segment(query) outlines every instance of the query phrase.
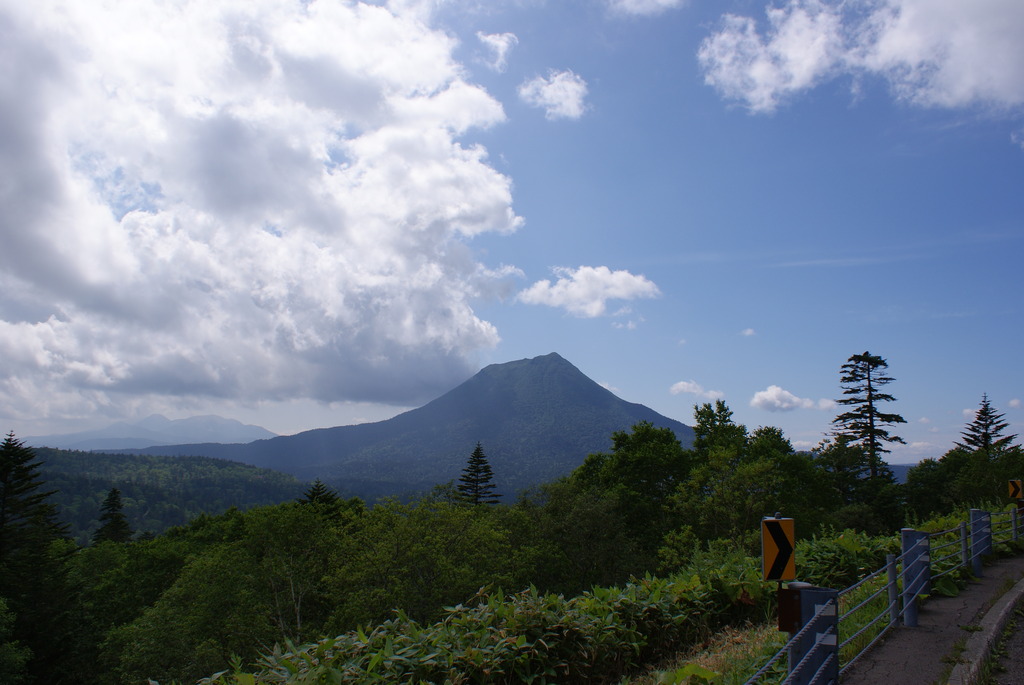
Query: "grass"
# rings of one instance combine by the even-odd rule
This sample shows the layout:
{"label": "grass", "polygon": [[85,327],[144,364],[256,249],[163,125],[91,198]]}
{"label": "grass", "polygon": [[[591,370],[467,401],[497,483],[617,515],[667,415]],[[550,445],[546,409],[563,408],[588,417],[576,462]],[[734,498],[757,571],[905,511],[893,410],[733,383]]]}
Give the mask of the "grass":
{"label": "grass", "polygon": [[[659,672],[679,670],[689,664],[695,664],[719,674],[714,685],[741,685],[784,645],[789,635],[779,632],[775,624],[766,624],[741,628],[729,628],[718,633],[707,643],[680,655],[676,658],[653,667],[649,672],[627,681],[628,685],[657,685]],[[780,666],[785,670],[785,659]],[[765,683],[773,682],[766,678]]]}
{"label": "grass", "polygon": [[995,685],[997,674],[1006,673],[1006,668],[999,662],[1008,656],[1007,644],[1018,628],[1021,620],[1024,616],[1024,607],[1018,606],[1004,628],[998,641],[994,646],[983,666],[979,685]]}

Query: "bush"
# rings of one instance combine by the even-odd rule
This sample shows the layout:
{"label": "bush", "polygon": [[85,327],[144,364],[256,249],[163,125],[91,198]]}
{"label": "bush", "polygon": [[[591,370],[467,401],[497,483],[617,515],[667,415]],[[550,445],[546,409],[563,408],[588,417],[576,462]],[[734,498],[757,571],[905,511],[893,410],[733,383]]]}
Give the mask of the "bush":
{"label": "bush", "polygon": [[728,621],[745,619],[764,611],[769,587],[755,578],[753,560],[736,558],[732,570],[741,569],[738,581],[728,568],[661,579],[650,577],[635,580],[620,588],[597,588],[571,599],[531,589],[506,598],[501,592],[481,592],[472,605],[449,607],[442,621],[423,626],[402,614],[369,630],[359,630],[298,648],[279,649],[263,658],[257,671],[218,674],[202,682],[212,684],[331,682],[361,683],[382,682],[508,683],[586,683],[618,682],[622,674],[704,640]]}

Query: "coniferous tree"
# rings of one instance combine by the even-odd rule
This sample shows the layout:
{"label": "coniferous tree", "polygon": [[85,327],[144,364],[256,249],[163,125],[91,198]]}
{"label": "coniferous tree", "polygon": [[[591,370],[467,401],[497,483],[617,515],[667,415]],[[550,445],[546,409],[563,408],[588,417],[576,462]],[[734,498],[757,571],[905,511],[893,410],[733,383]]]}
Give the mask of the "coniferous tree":
{"label": "coniferous tree", "polygon": [[363,500],[354,497],[344,501],[334,489],[328,486],[317,477],[306,491],[304,495],[296,501],[300,504],[317,508],[327,519],[335,523],[339,523],[346,518],[357,518],[366,512]]}
{"label": "coniferous tree", "polygon": [[39,473],[40,465],[33,450],[15,438],[11,431],[0,445],[0,596],[5,599],[14,616],[14,637],[33,655],[28,667],[30,678],[38,682],[60,682],[58,675],[62,657],[61,646],[67,630],[64,597],[64,561],[56,550],[55,544],[64,537],[65,528],[57,519],[56,506],[47,500],[54,492],[45,490]]}
{"label": "coniferous tree", "polygon": [[496,493],[493,481],[493,472],[483,451],[481,443],[478,442],[474,450],[469,458],[460,478],[457,487],[458,492],[471,504],[496,504],[501,495]]}
{"label": "coniferous tree", "polygon": [[1003,420],[1004,415],[995,411],[990,404],[986,392],[980,404],[980,409],[976,412],[974,420],[962,431],[963,442],[955,443],[957,447],[966,451],[978,453],[986,462],[990,462],[1010,447],[1017,435],[1002,435],[1009,424]]}
{"label": "coniferous tree", "polygon": [[64,527],[58,522],[56,508],[48,499],[55,492],[43,490],[44,483],[39,474],[39,466],[34,451],[15,438],[13,433],[8,433],[0,447],[0,596],[4,596],[14,604],[17,596],[19,579],[31,574],[37,556],[44,552],[49,543],[63,535]]}
{"label": "coniferous tree", "polygon": [[883,358],[866,352],[851,356],[842,367],[841,385],[844,397],[836,402],[852,408],[833,419],[834,435],[848,438],[847,444],[860,447],[864,450],[867,471],[871,479],[877,478],[882,468],[881,455],[890,451],[885,447],[886,443],[906,443],[901,437],[889,433],[884,426],[906,422],[901,415],[881,411],[879,403],[895,401],[895,397],[879,389],[895,379],[884,374],[889,364]]}
{"label": "coniferous tree", "polygon": [[93,544],[103,541],[111,541],[119,543],[127,542],[131,539],[133,532],[122,510],[123,508],[119,489],[115,487],[110,490],[101,507],[100,527],[93,535],[92,540]]}
{"label": "coniferous tree", "polygon": [[298,499],[298,502],[304,504],[321,504],[330,507],[336,507],[340,505],[340,499],[336,492],[317,478],[305,492],[303,497]]}

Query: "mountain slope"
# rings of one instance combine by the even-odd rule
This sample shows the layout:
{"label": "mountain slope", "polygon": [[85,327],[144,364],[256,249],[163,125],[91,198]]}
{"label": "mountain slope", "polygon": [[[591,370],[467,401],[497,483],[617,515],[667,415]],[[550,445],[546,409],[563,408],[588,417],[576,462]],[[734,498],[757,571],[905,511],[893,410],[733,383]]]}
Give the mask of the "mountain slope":
{"label": "mountain slope", "polygon": [[456,388],[424,406],[378,423],[320,429],[241,445],[181,445],[135,450],[147,454],[216,456],[270,468],[308,479],[319,477],[349,494],[371,497],[422,490],[457,478],[477,442],[481,442],[492,468],[499,491],[509,496],[527,487],[563,476],[580,464],[589,453],[610,450],[612,433],[644,420],[673,430],[685,447],[692,443],[692,428],[643,406],[622,400],[593,381],[559,355],[553,354],[489,366]]}
{"label": "mountain slope", "polygon": [[172,526],[183,525],[202,513],[217,514],[231,507],[246,509],[256,506],[270,505],[301,497],[308,486],[289,475],[230,461],[200,457],[162,457],[61,450],[48,448],[34,448],[41,463],[40,473],[48,489],[56,490],[49,501],[57,505],[59,518],[70,527],[69,533],[79,544],[86,545],[100,524],[101,505],[112,487],[120,489],[125,515],[135,532],[160,533]]}
{"label": "mountain slope", "polygon": [[171,420],[157,413],[135,423],[118,422],[104,428],[75,433],[24,438],[28,446],[75,450],[88,450],[133,449],[159,445],[207,442],[239,443],[274,437],[275,434],[259,426],[243,424],[235,420],[211,415]]}

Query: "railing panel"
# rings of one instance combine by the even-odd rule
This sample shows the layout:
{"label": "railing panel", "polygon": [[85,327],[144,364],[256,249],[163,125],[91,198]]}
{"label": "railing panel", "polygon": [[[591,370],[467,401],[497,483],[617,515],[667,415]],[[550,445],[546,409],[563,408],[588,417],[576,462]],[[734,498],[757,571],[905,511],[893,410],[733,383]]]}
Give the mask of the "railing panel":
{"label": "railing panel", "polygon": [[[785,655],[789,656],[789,674],[783,685],[820,685],[839,682],[842,674],[878,642],[902,618],[905,626],[914,627],[917,623],[917,597],[930,591],[930,582],[959,569],[971,568],[975,576],[980,576],[982,557],[992,552],[994,542],[1017,540],[1024,532],[1024,515],[1015,510],[993,514],[983,510],[970,510],[970,522],[961,522],[957,527],[931,534],[911,529],[902,529],[901,536],[903,549],[900,555],[887,555],[886,565],[845,589],[837,591],[823,588],[801,587],[801,615],[804,625],[745,685],[754,685],[760,682]],[[856,624],[845,639],[839,639],[844,630],[844,622]],[[809,593],[811,609],[803,606],[805,590]],[[871,637],[861,648],[856,645],[866,636]],[[953,551],[933,557],[932,553],[949,549]],[[956,536],[951,540],[938,542],[944,536]],[[852,646],[857,652],[847,653]],[[935,573],[933,567],[944,568]],[[885,592],[885,602],[879,602]],[[865,616],[857,615],[872,611]]]}

